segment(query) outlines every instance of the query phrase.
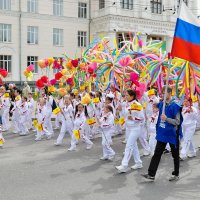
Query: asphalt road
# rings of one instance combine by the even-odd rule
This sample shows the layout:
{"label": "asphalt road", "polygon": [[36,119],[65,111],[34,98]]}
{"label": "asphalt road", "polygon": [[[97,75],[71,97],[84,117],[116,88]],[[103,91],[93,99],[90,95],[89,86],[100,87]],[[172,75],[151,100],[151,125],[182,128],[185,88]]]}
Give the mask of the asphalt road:
{"label": "asphalt road", "polygon": [[[114,162],[99,161],[102,151],[100,138],[94,140],[95,146],[91,151],[85,150],[85,143],[78,144],[78,151],[74,152],[67,152],[67,147],[69,147],[69,137],[65,137],[65,145],[58,147],[54,146],[54,139],[35,142],[33,133],[27,136],[22,137],[9,133],[5,134],[6,143],[3,149],[0,149],[0,200],[130,200],[177,200],[181,199],[193,200],[200,199],[200,153],[198,153],[196,158],[190,159],[181,163],[180,173],[180,181],[171,183],[168,180],[172,170],[173,164],[170,154],[163,156],[157,175],[155,183],[147,183],[142,180],[140,174],[146,172],[150,161],[150,157],[144,157],[143,162],[144,168],[137,171],[130,170],[127,174],[118,174],[114,167],[115,165],[119,165],[122,158],[122,153],[125,146],[121,143],[123,136],[114,138],[114,148],[117,154]],[[195,137],[196,145],[200,145],[200,131]],[[133,160],[131,160],[130,167],[133,163]]]}

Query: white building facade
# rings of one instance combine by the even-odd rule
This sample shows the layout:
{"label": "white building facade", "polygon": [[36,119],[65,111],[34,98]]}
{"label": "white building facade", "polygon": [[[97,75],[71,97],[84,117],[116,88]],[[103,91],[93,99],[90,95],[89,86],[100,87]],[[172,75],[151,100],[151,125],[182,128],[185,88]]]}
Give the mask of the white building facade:
{"label": "white building facade", "polygon": [[[143,40],[154,39],[160,39],[166,41],[167,50],[169,51],[171,47],[177,13],[178,12],[179,0],[0,0],[0,67],[8,70],[10,75],[7,81],[21,82],[25,80],[23,72],[27,66],[31,63],[35,64],[35,71],[34,80],[40,77],[42,72],[37,65],[38,60],[49,57],[60,57],[65,53],[70,57],[74,58],[79,56],[81,51],[87,47],[91,36],[93,38],[103,36],[110,37],[111,42],[117,37],[119,45],[125,36],[127,40],[130,33],[133,34],[137,32],[141,32]],[[197,0],[184,0],[196,16],[200,15],[200,2]]]}

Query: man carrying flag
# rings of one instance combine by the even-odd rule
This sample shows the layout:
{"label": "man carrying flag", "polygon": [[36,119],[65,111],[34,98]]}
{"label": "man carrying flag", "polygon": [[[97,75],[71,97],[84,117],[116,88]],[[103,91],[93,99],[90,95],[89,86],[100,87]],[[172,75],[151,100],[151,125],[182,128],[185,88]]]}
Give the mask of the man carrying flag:
{"label": "man carrying flag", "polygon": [[156,137],[157,143],[154,154],[151,161],[148,169],[148,173],[141,175],[147,180],[154,181],[155,177],[160,161],[162,155],[168,142],[170,144],[173,160],[174,158],[174,170],[171,177],[170,177],[169,181],[177,181],[179,178],[179,139],[180,115],[180,107],[171,99],[172,89],[168,85],[171,62],[172,57],[178,57],[197,64],[200,64],[200,59],[199,55],[200,49],[200,22],[192,13],[182,1],[181,5],[179,18],[177,20],[172,49],[172,53],[170,57],[169,67],[168,72],[168,77],[166,83],[164,95],[164,101],[157,105],[159,109],[159,114],[158,121],[156,127]]}

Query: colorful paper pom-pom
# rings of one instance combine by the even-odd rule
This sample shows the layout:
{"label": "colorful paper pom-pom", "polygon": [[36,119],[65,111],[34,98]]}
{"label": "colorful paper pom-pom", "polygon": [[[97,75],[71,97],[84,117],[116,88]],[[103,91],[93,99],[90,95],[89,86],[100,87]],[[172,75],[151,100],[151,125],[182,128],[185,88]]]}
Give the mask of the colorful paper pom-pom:
{"label": "colorful paper pom-pom", "polygon": [[43,88],[45,86],[42,80],[40,79],[36,81],[36,85],[38,88],[39,89]]}
{"label": "colorful paper pom-pom", "polygon": [[48,82],[48,77],[46,76],[42,76],[41,79],[43,83],[47,84]]}
{"label": "colorful paper pom-pom", "polygon": [[4,69],[0,69],[0,75],[4,78],[6,78],[8,74],[8,72]]}
{"label": "colorful paper pom-pom", "polygon": [[78,60],[71,60],[72,65],[75,67],[79,66],[78,65]]}
{"label": "colorful paper pom-pom", "polygon": [[56,79],[52,79],[51,81],[50,79],[50,84],[54,86],[56,84],[57,80]]}
{"label": "colorful paper pom-pom", "polygon": [[64,75],[60,72],[59,72],[55,74],[55,78],[56,80],[60,80],[60,78]]}

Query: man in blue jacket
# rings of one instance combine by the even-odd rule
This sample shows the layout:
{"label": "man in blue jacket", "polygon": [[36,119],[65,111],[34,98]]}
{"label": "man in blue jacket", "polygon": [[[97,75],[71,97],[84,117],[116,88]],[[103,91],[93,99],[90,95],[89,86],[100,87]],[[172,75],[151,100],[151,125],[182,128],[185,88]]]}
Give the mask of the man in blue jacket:
{"label": "man in blue jacket", "polygon": [[[162,155],[164,151],[167,144],[168,142],[170,144],[173,160],[174,158],[174,172],[173,170],[172,175],[169,180],[170,181],[175,181],[179,179],[179,130],[181,113],[181,109],[179,105],[175,103],[172,99],[172,89],[169,87],[167,87],[166,104],[165,110],[165,114],[162,114],[163,101],[156,105],[159,109],[159,114],[158,121],[156,127],[156,138],[157,142],[154,154],[151,160],[150,165],[148,169],[148,174],[141,175],[146,179],[147,179],[151,181],[154,181],[155,177],[160,161]],[[165,88],[164,89],[163,87],[162,94],[164,94]]]}

